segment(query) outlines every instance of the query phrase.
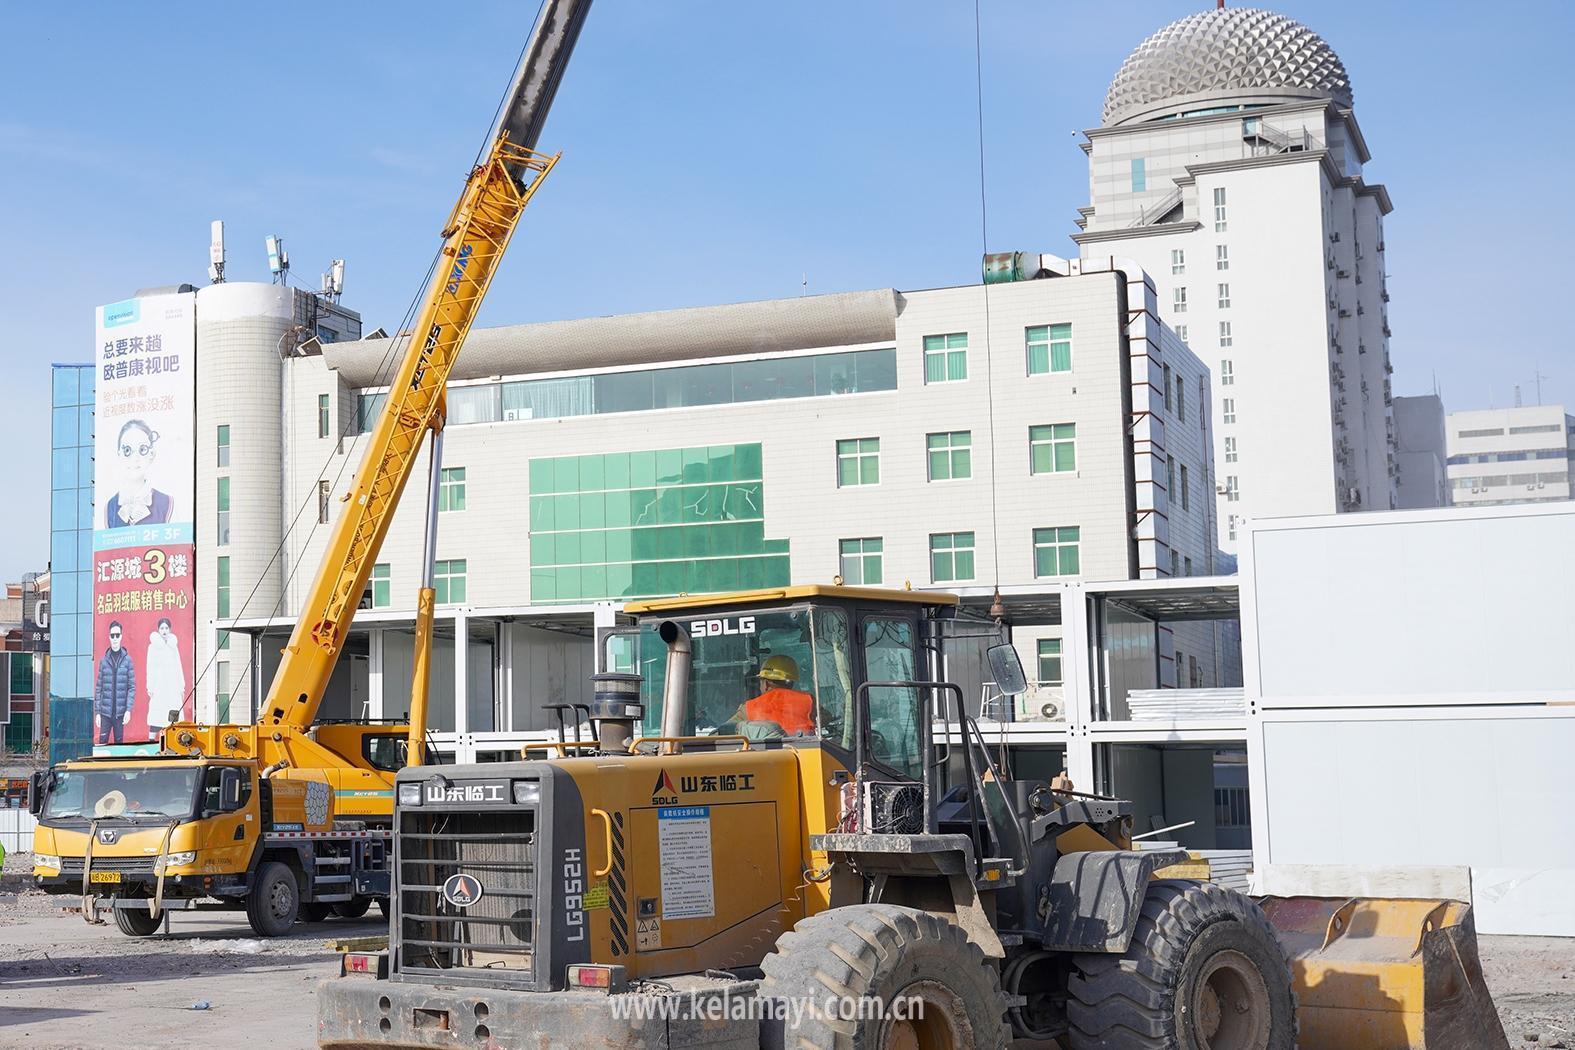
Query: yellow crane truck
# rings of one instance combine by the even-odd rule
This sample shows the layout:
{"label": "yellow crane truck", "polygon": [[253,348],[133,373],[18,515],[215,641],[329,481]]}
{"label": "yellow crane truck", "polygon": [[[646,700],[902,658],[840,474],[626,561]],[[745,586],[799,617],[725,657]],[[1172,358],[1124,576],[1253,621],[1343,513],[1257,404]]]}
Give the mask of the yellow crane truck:
{"label": "yellow crane truck", "polygon": [[[168,909],[243,908],[257,933],[278,936],[299,918],[365,914],[371,901],[387,899],[387,850],[395,770],[424,758],[426,695],[434,597],[432,577],[444,391],[452,366],[526,205],[559,157],[533,150],[589,5],[589,0],[553,0],[535,26],[485,148],[444,228],[432,280],[391,382],[387,401],[368,438],[366,451],[255,725],[172,724],[162,731],[157,756],[71,760],[35,776],[30,804],[37,816],[34,882],[49,893],[81,895],[84,916],[94,922],[107,909],[127,935],[151,935]],[[433,435],[429,480],[425,572],[418,599],[415,683],[408,725],[317,722],[316,714],[395,510],[428,433]]]}
{"label": "yellow crane truck", "polygon": [[397,776],[389,950],[346,955],[341,976],[318,989],[319,1044],[326,1048],[786,1047],[915,1050],[1006,1047],[1012,1039],[1059,1040],[1064,1050],[1292,1050],[1302,1050],[1508,1049],[1481,976],[1465,906],[1447,903],[1269,901],[1269,909],[1220,885],[1164,877],[1187,853],[1131,849],[1132,805],[1052,783],[1012,778],[963,708],[978,683],[945,683],[944,669],[985,666],[1001,693],[1021,692],[1024,674],[1001,626],[963,614],[950,595],[831,586],[681,598],[630,605],[638,626],[609,640],[597,680],[587,739],[560,734],[540,760],[406,769]]}

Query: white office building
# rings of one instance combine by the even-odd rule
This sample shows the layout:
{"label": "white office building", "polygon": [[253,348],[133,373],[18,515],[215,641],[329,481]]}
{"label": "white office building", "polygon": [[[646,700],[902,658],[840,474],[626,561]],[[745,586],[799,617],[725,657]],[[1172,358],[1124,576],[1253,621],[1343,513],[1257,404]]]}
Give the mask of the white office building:
{"label": "white office building", "polygon": [[1233,552],[1241,518],[1391,508],[1394,502],[1394,466],[1383,218],[1392,208],[1385,188],[1363,177],[1370,155],[1354,114],[1352,86],[1338,55],[1317,34],[1289,18],[1259,9],[1231,7],[1191,15],[1152,34],[1128,56],[1108,89],[1101,125],[1086,132],[1091,195],[1073,238],[1086,258],[1116,255],[1134,259],[1155,279],[1164,318],[1203,360],[1214,375],[1214,456],[1220,476],[1218,502],[1223,547]]}
{"label": "white office building", "polygon": [[1447,417],[1448,480],[1454,505],[1475,505],[1543,502],[1571,499],[1571,464],[1575,457],[1575,420],[1560,404],[1452,412]]}
{"label": "white office building", "polygon": [[[1040,280],[906,292],[888,289],[473,331],[451,377],[439,498],[432,722],[440,747],[465,757],[504,758],[550,727],[542,705],[583,698],[597,660],[595,633],[619,622],[626,599],[834,581],[959,591],[983,612],[1001,588],[1025,665],[1043,687],[1030,707],[986,712],[1038,741],[1045,770],[1063,762],[1065,726],[1058,702],[1064,640],[1055,603],[1065,581],[1205,576],[1217,570],[1207,370],[1160,320],[1152,281],[1130,265],[1045,259]],[[224,466],[199,488],[198,520],[229,518],[198,562],[225,585],[225,601],[199,601],[204,656],[217,654],[198,696],[209,704],[232,692],[231,718],[246,719],[266,686],[350,484],[403,338],[304,343],[280,362],[267,326],[251,351],[228,353],[222,383],[237,392],[199,407],[201,457],[224,435]],[[328,717],[401,717],[407,709],[425,513],[425,477],[411,481],[375,569],[322,714]],[[1126,653],[1133,686],[1213,685],[1240,677],[1231,641],[1210,625],[1181,624],[1135,634]]]}

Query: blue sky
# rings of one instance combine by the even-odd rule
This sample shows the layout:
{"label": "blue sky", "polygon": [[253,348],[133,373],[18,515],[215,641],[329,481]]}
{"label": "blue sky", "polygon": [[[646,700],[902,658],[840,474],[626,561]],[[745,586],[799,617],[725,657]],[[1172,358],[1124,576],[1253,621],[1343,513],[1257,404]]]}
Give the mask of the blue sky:
{"label": "blue sky", "polygon": [[[345,299],[372,326],[396,324],[415,289],[534,15],[535,3],[426,3],[240,5],[165,1],[158,4],[12,5],[0,49],[0,298],[9,336],[0,345],[7,409],[0,419],[12,500],[0,523],[0,578],[43,567],[48,552],[48,362],[88,359],[94,307],[151,285],[204,281],[209,220],[226,220],[232,279],[266,279],[263,237],[282,234],[297,274],[310,283],[333,257],[348,259]],[[565,158],[526,216],[480,320],[500,324],[793,295],[869,287],[920,288],[976,281],[981,250],[972,7],[966,0],[764,3],[711,0],[597,0],[541,144]],[[1575,401],[1575,365],[1561,321],[1574,276],[1569,110],[1575,99],[1567,53],[1575,6],[1562,2],[1427,4],[1285,0],[1276,5],[1330,40],[1352,74],[1358,117],[1374,156],[1366,176],[1387,185],[1397,207],[1386,227],[1397,393],[1426,393],[1437,379],[1450,409],[1508,404],[1517,382],[1529,404],[1538,367],[1545,401]],[[1079,130],[1097,124],[1104,88],[1127,52],[1152,30],[1206,5],[1188,0],[1072,4],[1066,0],[984,0],[983,36],[989,247],[1070,253],[1075,209],[1088,201]]]}

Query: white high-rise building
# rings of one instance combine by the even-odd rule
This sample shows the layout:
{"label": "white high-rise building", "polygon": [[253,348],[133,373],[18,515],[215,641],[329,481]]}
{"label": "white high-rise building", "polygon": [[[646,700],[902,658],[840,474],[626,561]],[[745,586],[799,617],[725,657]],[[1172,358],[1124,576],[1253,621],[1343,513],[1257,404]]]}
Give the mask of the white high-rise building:
{"label": "white high-rise building", "polygon": [[1085,259],[1119,256],[1135,259],[1157,283],[1162,315],[1213,370],[1215,456],[1222,545],[1232,552],[1242,517],[1392,508],[1395,488],[1383,218],[1392,208],[1385,188],[1362,177],[1369,154],[1353,112],[1351,83],[1338,56],[1320,36],[1287,17],[1254,8],[1219,8],[1184,18],[1155,33],[1128,56],[1108,89],[1101,126],[1087,132],[1091,198],[1074,237]]}

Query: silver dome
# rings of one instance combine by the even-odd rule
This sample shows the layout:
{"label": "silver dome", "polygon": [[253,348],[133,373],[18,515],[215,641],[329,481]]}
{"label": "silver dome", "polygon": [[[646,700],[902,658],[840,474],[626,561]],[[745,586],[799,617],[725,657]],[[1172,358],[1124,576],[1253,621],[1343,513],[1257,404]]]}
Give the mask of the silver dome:
{"label": "silver dome", "polygon": [[1293,19],[1263,9],[1230,7],[1205,11],[1174,22],[1143,41],[1126,59],[1110,85],[1103,108],[1103,125],[1109,126],[1170,115],[1216,105],[1284,102],[1297,99],[1332,99],[1348,106],[1353,102],[1350,80],[1340,59],[1322,37]]}

